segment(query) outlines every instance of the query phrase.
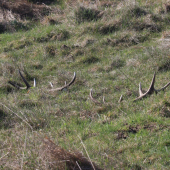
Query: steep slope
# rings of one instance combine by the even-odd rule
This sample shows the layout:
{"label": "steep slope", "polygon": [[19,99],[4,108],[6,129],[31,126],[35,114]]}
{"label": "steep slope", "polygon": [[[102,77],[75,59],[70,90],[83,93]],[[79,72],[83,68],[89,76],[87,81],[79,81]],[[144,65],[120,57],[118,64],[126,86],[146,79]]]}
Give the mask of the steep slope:
{"label": "steep slope", "polygon": [[[0,166],[4,169],[57,169],[71,169],[78,168],[85,169],[86,162],[90,168],[113,169],[169,169],[169,149],[170,137],[169,133],[170,125],[170,86],[156,94],[149,95],[141,100],[134,101],[138,96],[138,86],[140,81],[144,90],[149,88],[154,72],[156,72],[155,88],[159,89],[170,81],[170,59],[169,55],[170,15],[168,2],[162,5],[162,1],[121,1],[99,1],[91,3],[87,1],[65,1],[61,4],[56,2],[47,7],[53,10],[35,20],[25,17],[20,19],[21,24],[27,26],[27,29],[10,25],[11,29],[2,31],[0,35],[0,122]],[[19,73],[18,69],[32,87],[35,77],[37,86],[24,90],[19,90],[11,85],[9,81],[20,86],[25,86]],[[51,84],[56,88],[63,86],[72,80],[75,71],[76,78],[73,84],[61,91],[51,91]],[[92,99],[89,90],[93,88]],[[119,103],[121,94],[122,98]]]}

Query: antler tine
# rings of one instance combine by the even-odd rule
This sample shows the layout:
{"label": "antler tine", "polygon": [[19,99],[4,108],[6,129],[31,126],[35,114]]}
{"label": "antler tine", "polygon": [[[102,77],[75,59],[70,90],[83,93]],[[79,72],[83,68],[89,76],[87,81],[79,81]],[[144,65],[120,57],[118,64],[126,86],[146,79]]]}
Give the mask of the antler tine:
{"label": "antler tine", "polygon": [[90,89],[90,98],[93,102],[97,104],[102,104],[100,102],[93,98],[92,94],[92,90],[94,89]]}
{"label": "antler tine", "polygon": [[170,82],[168,82],[165,86],[160,89],[157,90],[155,89],[156,92],[158,92],[165,89],[166,88],[170,85]]}
{"label": "antler tine", "polygon": [[36,81],[34,77],[34,83],[33,87],[36,87]]}
{"label": "antler tine", "polygon": [[20,87],[20,89],[29,89],[31,87],[24,77],[23,76],[20,71],[19,69],[19,73],[26,86],[26,88],[24,87]]}
{"label": "antler tine", "polygon": [[149,94],[152,94],[154,91],[154,86],[156,73],[154,73],[154,76],[153,76],[151,84],[147,92],[145,93],[142,92],[141,82],[140,84],[139,82],[139,97],[138,97],[135,99],[133,100],[135,101],[139,100],[144,97],[145,97]]}
{"label": "antler tine", "polygon": [[[59,88],[48,90],[51,91],[59,91],[63,90],[63,89],[68,87],[73,84],[76,78],[76,73],[74,71],[74,75],[72,80],[67,84]],[[51,84],[51,83],[50,82],[50,84]]]}
{"label": "antler tine", "polygon": [[141,84],[141,81],[139,84],[139,94],[140,96],[143,95]]}
{"label": "antler tine", "polygon": [[151,84],[147,92],[145,93],[149,94],[153,94],[155,90],[154,87],[155,80],[156,74],[157,73],[154,73]]}
{"label": "antler tine", "polygon": [[118,103],[122,103],[121,102],[123,98],[123,95],[121,95],[119,99]]}
{"label": "antler tine", "polygon": [[133,100],[135,101],[147,96],[148,95],[150,95],[154,93],[155,91],[157,93],[158,92],[162,90],[163,90],[170,85],[170,82],[168,82],[165,86],[160,89],[156,90],[154,87],[155,80],[156,74],[157,73],[154,73],[151,84],[147,92],[146,93],[142,93],[141,82],[139,85],[139,97]]}
{"label": "antler tine", "polygon": [[17,85],[17,83],[10,81],[7,82],[18,89],[20,89],[20,87],[21,86]]}
{"label": "antler tine", "polygon": [[53,84],[50,82],[49,82],[51,87],[53,88]]}
{"label": "antler tine", "polygon": [[64,86],[67,86],[63,88],[65,88],[69,86],[74,83],[74,82],[76,78],[76,73],[74,71],[74,74],[73,79],[69,82],[71,83],[67,83],[69,84]]}

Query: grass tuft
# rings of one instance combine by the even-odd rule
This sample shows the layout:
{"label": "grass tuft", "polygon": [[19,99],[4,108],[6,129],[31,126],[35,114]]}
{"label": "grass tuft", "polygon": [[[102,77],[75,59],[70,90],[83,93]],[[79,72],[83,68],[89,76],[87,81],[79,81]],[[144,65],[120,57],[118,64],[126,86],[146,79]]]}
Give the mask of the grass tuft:
{"label": "grass tuft", "polygon": [[101,16],[100,13],[102,11],[96,10],[98,9],[88,8],[84,6],[79,6],[81,7],[78,7],[75,11],[76,22],[80,24],[81,23],[86,21],[90,22],[88,21],[96,21],[101,18],[102,14]]}

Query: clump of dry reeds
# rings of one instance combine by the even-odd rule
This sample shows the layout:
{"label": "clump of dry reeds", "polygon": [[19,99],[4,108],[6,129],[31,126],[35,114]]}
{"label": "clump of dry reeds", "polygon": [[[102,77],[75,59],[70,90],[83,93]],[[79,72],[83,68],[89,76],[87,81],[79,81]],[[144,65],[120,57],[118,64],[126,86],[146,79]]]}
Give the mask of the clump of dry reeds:
{"label": "clump of dry reeds", "polygon": [[44,159],[43,160],[48,162],[49,169],[54,169],[63,170],[67,169],[68,170],[95,170],[101,170],[101,169],[97,167],[94,163],[92,163],[80,153],[78,152],[74,152],[67,151],[62,148],[54,143],[49,139],[46,137],[43,142],[44,142],[43,149],[43,154],[42,154]]}

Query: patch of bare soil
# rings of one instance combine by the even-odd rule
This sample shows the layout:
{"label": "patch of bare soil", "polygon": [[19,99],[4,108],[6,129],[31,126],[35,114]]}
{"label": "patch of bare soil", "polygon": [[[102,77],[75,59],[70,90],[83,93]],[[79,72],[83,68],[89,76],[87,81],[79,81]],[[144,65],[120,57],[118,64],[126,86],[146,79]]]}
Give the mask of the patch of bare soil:
{"label": "patch of bare soil", "polygon": [[118,139],[126,139],[127,138],[129,133],[136,133],[142,128],[138,125],[134,126],[129,125],[127,130],[122,130],[118,131],[117,138]]}
{"label": "patch of bare soil", "polygon": [[160,129],[158,126],[158,129],[156,123],[149,123],[151,124],[146,124],[143,128],[148,130],[152,132],[152,131]]}
{"label": "patch of bare soil", "polygon": [[[65,170],[65,169],[72,170],[81,170],[79,169],[86,170],[93,170],[95,166],[95,169],[97,170],[101,170],[101,168],[98,168],[94,163],[92,163],[80,153],[78,152],[74,153],[69,151],[67,151],[63,149],[51,141],[50,139],[46,138],[44,140],[44,144],[42,148],[43,148],[43,152],[42,156],[45,158],[43,160],[48,162],[48,169],[52,169]],[[92,165],[93,164],[93,167]]]}
{"label": "patch of bare soil", "polygon": [[130,125],[129,124],[126,130],[119,130],[117,134],[117,139],[126,139],[129,135],[129,133],[131,133],[135,134],[136,133],[143,128],[144,129],[148,130],[152,132],[152,131],[157,130],[160,128],[158,127],[157,127],[156,123],[151,123],[153,122],[149,123],[143,126],[143,127],[139,125],[134,126]]}

